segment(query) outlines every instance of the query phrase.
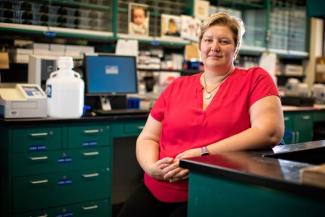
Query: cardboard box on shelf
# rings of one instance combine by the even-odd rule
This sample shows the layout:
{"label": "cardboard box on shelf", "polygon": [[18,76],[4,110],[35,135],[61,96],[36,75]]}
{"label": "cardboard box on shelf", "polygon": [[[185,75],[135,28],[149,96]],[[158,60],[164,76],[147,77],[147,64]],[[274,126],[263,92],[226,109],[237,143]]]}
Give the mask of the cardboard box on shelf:
{"label": "cardboard box on shelf", "polygon": [[316,59],[315,74],[315,81],[318,83],[325,83],[325,57],[319,57]]}
{"label": "cardboard box on shelf", "polygon": [[284,68],[284,73],[285,75],[298,76],[302,76],[304,74],[303,67],[302,65],[296,65],[290,64],[286,64]]}

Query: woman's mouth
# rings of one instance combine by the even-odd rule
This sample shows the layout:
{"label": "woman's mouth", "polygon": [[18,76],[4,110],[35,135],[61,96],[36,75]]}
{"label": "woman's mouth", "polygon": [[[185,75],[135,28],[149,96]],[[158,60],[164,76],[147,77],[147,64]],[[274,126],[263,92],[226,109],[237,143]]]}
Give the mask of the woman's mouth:
{"label": "woman's mouth", "polygon": [[208,57],[213,58],[222,58],[224,56],[220,55],[216,55],[212,54],[214,55],[208,55]]}

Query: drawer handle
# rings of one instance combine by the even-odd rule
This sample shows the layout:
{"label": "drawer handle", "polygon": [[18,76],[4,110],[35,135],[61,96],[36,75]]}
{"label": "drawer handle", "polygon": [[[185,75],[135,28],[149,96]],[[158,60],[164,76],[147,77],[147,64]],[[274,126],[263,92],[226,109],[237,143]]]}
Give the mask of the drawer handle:
{"label": "drawer handle", "polygon": [[43,184],[48,183],[48,179],[45,179],[41,180],[31,181],[30,183],[35,185],[38,184]]}
{"label": "drawer handle", "polygon": [[95,152],[86,152],[82,154],[85,156],[94,156],[99,155],[99,152],[97,151],[93,151]]}
{"label": "drawer handle", "polygon": [[88,210],[97,209],[98,207],[98,205],[94,205],[92,206],[82,207],[83,210]]}
{"label": "drawer handle", "polygon": [[35,161],[39,161],[46,160],[49,158],[46,156],[42,156],[38,157],[30,157],[30,160]]}
{"label": "drawer handle", "polygon": [[83,174],[82,176],[85,178],[91,178],[99,176],[99,174],[97,173],[93,173],[89,174]]}
{"label": "drawer handle", "polygon": [[137,128],[140,130],[141,130],[145,127],[143,126],[138,126]]}
{"label": "drawer handle", "polygon": [[87,134],[94,134],[99,133],[100,130],[98,129],[95,129],[91,130],[84,130],[84,133]]}
{"label": "drawer handle", "polygon": [[42,133],[31,133],[30,136],[35,137],[43,137],[48,136],[48,133],[46,132]]}
{"label": "drawer handle", "polygon": [[296,142],[295,140],[296,143],[301,142],[300,139],[300,132],[298,130],[296,133]]}
{"label": "drawer handle", "polygon": [[305,115],[301,117],[303,118],[301,119],[308,120],[311,118],[310,115]]}

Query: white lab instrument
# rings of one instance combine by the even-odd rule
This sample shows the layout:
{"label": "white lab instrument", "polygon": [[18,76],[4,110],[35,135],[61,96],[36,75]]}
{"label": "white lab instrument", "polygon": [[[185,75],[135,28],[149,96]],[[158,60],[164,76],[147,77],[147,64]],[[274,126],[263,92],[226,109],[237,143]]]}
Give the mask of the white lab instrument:
{"label": "white lab instrument", "polygon": [[0,115],[5,118],[26,118],[47,117],[47,99],[45,94],[42,90],[39,85],[35,84],[17,84],[13,87],[0,87]]}
{"label": "white lab instrument", "polygon": [[31,55],[29,56],[28,73],[28,83],[35,84],[37,84],[41,86],[44,91],[45,87],[46,81],[49,77],[51,73],[57,70],[57,62],[56,64],[57,57],[55,56],[44,56]]}

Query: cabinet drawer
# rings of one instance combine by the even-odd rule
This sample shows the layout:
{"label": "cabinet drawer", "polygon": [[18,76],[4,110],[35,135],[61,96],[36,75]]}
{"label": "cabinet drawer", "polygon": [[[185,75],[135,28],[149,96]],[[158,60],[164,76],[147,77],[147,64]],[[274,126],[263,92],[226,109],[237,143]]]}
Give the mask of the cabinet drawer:
{"label": "cabinet drawer", "polygon": [[134,133],[139,134],[142,130],[145,124],[144,121],[133,121],[135,122],[130,122],[124,123],[124,127],[123,125],[124,131],[126,133]]}
{"label": "cabinet drawer", "polygon": [[108,217],[111,215],[110,202],[109,200],[103,200],[99,201],[92,201],[84,203],[81,203],[73,205],[59,207],[51,209],[49,209],[38,211],[23,213],[16,214],[16,217],[49,217],[57,217],[61,216],[62,217],[66,216],[66,217],[70,216],[83,217]]}
{"label": "cabinet drawer", "polygon": [[13,151],[17,153],[17,152],[21,152],[40,151],[58,149],[61,147],[62,139],[62,130],[61,128],[53,127],[49,128],[43,127],[45,128],[37,127],[39,128],[23,129],[14,129],[12,135],[13,147]]}
{"label": "cabinet drawer", "polygon": [[108,146],[109,144],[109,126],[103,125],[92,125],[88,126],[79,126],[69,127],[68,130],[68,144],[69,148],[91,147],[104,146]]}
{"label": "cabinet drawer", "polygon": [[33,153],[18,153],[14,155],[13,164],[13,175],[16,176],[36,175],[38,174],[54,172],[61,172],[75,170],[85,169],[104,168],[108,168],[111,157],[109,156],[110,152],[108,147],[103,147],[103,148],[75,150],[57,151],[52,151]]}
{"label": "cabinet drawer", "polygon": [[99,170],[86,170],[77,172],[69,173],[46,174],[37,176],[21,177],[13,179],[13,206],[14,212],[24,212],[39,209],[43,209],[48,207],[61,206],[65,204],[96,200],[103,198],[108,198],[111,184],[110,181],[110,174],[106,167]]}

